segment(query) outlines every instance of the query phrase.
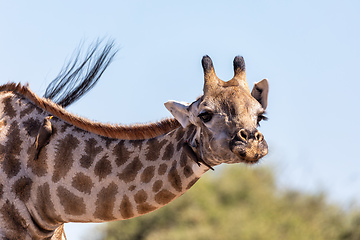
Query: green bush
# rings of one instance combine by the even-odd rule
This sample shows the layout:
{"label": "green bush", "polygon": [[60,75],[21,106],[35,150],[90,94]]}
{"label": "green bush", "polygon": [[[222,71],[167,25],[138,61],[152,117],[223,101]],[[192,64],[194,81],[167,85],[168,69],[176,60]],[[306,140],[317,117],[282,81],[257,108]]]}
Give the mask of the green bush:
{"label": "green bush", "polygon": [[324,193],[312,195],[292,190],[279,190],[275,183],[274,171],[267,167],[256,167],[252,168],[235,165],[230,167],[217,169],[216,173],[207,174],[191,189],[181,197],[163,208],[152,213],[134,219],[109,223],[101,229],[104,240],[190,240],[229,240],[233,239],[252,240],[261,239],[272,240],[284,239],[291,240],[328,239],[351,240],[360,239],[360,212],[342,210],[339,206],[328,204]]}

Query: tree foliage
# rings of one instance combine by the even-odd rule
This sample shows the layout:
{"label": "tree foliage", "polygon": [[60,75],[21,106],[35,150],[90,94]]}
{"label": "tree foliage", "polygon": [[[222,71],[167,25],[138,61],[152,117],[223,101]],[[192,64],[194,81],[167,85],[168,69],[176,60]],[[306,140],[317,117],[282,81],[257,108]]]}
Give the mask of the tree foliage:
{"label": "tree foliage", "polygon": [[236,239],[248,240],[264,239],[268,240],[277,239],[299,240],[304,239],[327,239],[351,240],[360,239],[360,213],[354,211],[344,211],[338,206],[327,203],[326,196],[322,194],[307,194],[292,190],[281,190],[275,185],[274,172],[271,168],[263,167],[250,168],[237,166],[232,166],[215,172],[204,177],[191,189],[183,196],[159,210],[141,217],[128,220],[109,223],[101,229],[104,240],[181,240],[186,239],[199,240],[213,240]]}

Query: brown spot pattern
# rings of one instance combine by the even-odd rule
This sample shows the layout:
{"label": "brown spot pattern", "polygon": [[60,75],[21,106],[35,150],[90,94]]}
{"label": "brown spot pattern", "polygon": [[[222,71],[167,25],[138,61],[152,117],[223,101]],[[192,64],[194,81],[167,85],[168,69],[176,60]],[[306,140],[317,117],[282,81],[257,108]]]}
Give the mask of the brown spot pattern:
{"label": "brown spot pattern", "polygon": [[144,204],[140,204],[137,206],[137,210],[139,214],[144,214],[148,213],[157,209],[158,208],[147,203],[142,203]]}
{"label": "brown spot pattern", "polygon": [[108,221],[116,219],[113,215],[113,210],[115,205],[116,195],[118,191],[118,187],[117,186],[113,181],[109,186],[105,188],[105,187],[98,193],[97,198],[95,205],[96,205],[96,209],[94,215],[94,217]]}
{"label": "brown spot pattern", "polygon": [[164,189],[165,190],[162,190],[155,195],[155,201],[159,204],[164,205],[168,203],[176,197],[176,195],[169,191]]}
{"label": "brown spot pattern", "polygon": [[143,172],[141,176],[141,182],[145,183],[149,183],[154,176],[155,174],[155,168],[154,166],[150,166],[146,168],[145,169]]}
{"label": "brown spot pattern", "polygon": [[174,147],[173,143],[170,142],[165,148],[165,150],[164,154],[162,158],[162,160],[170,160],[172,157],[174,153]]}
{"label": "brown spot pattern", "polygon": [[20,118],[24,118],[23,117],[30,114],[35,108],[35,106],[29,103],[27,107],[20,112]]}
{"label": "brown spot pattern", "polygon": [[73,152],[77,147],[79,143],[80,143],[78,139],[73,136],[69,134],[63,138],[63,139],[58,142],[54,161],[55,162],[54,169],[54,173],[52,177],[52,179],[55,183],[59,181],[61,178],[65,177],[68,172],[71,168],[73,164],[74,161],[73,156]]}
{"label": "brown spot pattern", "polygon": [[158,171],[159,176],[160,175],[164,175],[166,173],[167,169],[167,164],[160,164]]}
{"label": "brown spot pattern", "polygon": [[16,117],[16,112],[12,105],[12,99],[13,99],[10,95],[9,97],[3,98],[3,102],[4,106],[3,110],[5,115],[10,116],[8,117],[12,118]]}
{"label": "brown spot pattern", "polygon": [[181,141],[179,142],[178,142],[176,147],[176,151],[181,151],[179,150],[183,147],[184,143],[185,142]]}
{"label": "brown spot pattern", "polygon": [[82,134],[86,133],[86,131],[78,127],[74,126],[71,127],[73,127],[72,131],[75,132]]}
{"label": "brown spot pattern", "polygon": [[88,169],[92,164],[95,158],[99,153],[103,151],[103,148],[100,146],[95,146],[97,145],[97,141],[93,138],[91,138],[89,139],[84,141],[85,143],[85,149],[84,149],[86,154],[81,156],[80,161],[80,165],[84,168]]}
{"label": "brown spot pattern", "polygon": [[21,177],[16,181],[12,187],[12,190],[21,201],[26,202],[28,201],[30,197],[31,189],[33,181],[30,178],[26,177]]}
{"label": "brown spot pattern", "polygon": [[184,142],[185,141],[181,140],[177,143],[176,150],[176,151],[180,151],[180,150],[183,146]]}
{"label": "brown spot pattern", "polygon": [[120,212],[122,216],[124,219],[128,219],[134,216],[133,209],[132,210],[132,205],[127,195],[124,195],[124,196],[121,202],[120,207]]}
{"label": "brown spot pattern", "polygon": [[60,223],[57,221],[61,221],[60,217],[56,215],[56,213],[53,202],[52,201],[52,197],[50,193],[50,188],[48,183],[45,183],[37,188],[37,200],[36,207],[37,205],[37,210],[42,219],[43,220],[51,224],[56,224]]}
{"label": "brown spot pattern", "polygon": [[64,122],[60,129],[60,132],[63,133],[67,130],[67,128],[71,127],[73,126],[69,124],[65,122]]}
{"label": "brown spot pattern", "polygon": [[4,192],[3,187],[4,187],[3,184],[0,184],[0,201],[3,197]]}
{"label": "brown spot pattern", "polygon": [[200,178],[196,178],[194,179],[187,185],[186,190],[190,189],[199,179]]}
{"label": "brown spot pattern", "polygon": [[134,180],[137,175],[139,171],[143,166],[143,165],[137,156],[132,162],[127,165],[123,171],[119,174],[118,175],[119,179],[124,181],[124,182],[128,183]]}
{"label": "brown spot pattern", "polygon": [[108,159],[107,160],[108,156],[104,156],[96,163],[94,171],[95,175],[98,176],[100,181],[104,178],[108,176],[112,171],[112,168],[111,163]]}
{"label": "brown spot pattern", "polygon": [[188,156],[187,155],[183,150],[180,156],[180,160],[179,163],[180,161],[180,166],[183,167],[185,167],[187,163],[188,159]]}
{"label": "brown spot pattern", "polygon": [[20,137],[20,131],[18,126],[16,122],[13,122],[11,125],[7,135],[6,137],[7,139],[4,146],[0,144],[0,154],[1,166],[8,178],[11,178],[17,175],[21,168],[21,164],[19,158],[19,152],[21,151],[21,147],[22,141]]}
{"label": "brown spot pattern", "polygon": [[188,139],[194,136],[196,132],[197,129],[196,128],[193,124],[192,127],[193,125],[192,129],[191,126],[187,132],[186,139]]}
{"label": "brown spot pattern", "polygon": [[180,192],[182,191],[182,181],[180,177],[176,168],[176,163],[175,163],[170,170],[168,174],[168,180],[173,188],[177,191]]}
{"label": "brown spot pattern", "polygon": [[75,195],[65,188],[61,186],[60,185],[57,189],[57,195],[59,198],[61,204],[64,208],[65,213],[71,215],[78,216],[84,214],[86,210],[86,207],[83,198],[79,197]]}
{"label": "brown spot pattern", "polygon": [[141,149],[142,145],[144,141],[145,140],[130,140],[129,142],[135,147],[133,148],[138,148],[139,152]]}
{"label": "brown spot pattern", "polygon": [[138,191],[134,196],[134,199],[136,203],[140,204],[146,202],[146,201],[148,197],[147,193],[143,190]]}
{"label": "brown spot pattern", "polygon": [[163,181],[159,180],[157,180],[153,185],[152,190],[153,192],[157,192],[161,189],[163,185]]}
{"label": "brown spot pattern", "polygon": [[15,205],[8,200],[3,205],[0,210],[1,218],[2,216],[3,223],[6,223],[6,225],[1,227],[6,229],[7,234],[6,235],[6,239],[25,239],[27,234],[27,228],[25,219],[21,216],[20,212],[16,209]]}
{"label": "brown spot pattern", "polygon": [[111,143],[115,141],[116,140],[108,137],[102,136],[100,137],[105,141],[105,145],[107,149],[109,147]]}
{"label": "brown spot pattern", "polygon": [[47,152],[43,150],[36,160],[34,158],[35,150],[34,145],[30,145],[28,151],[28,159],[27,166],[31,169],[34,174],[40,177],[45,175],[47,172],[48,165],[47,164],[48,159],[47,158]]}
{"label": "brown spot pattern", "polygon": [[183,138],[184,134],[184,131],[182,129],[178,129],[177,133],[176,131],[176,135],[175,139],[178,141],[179,141]]}
{"label": "brown spot pattern", "polygon": [[73,177],[72,182],[72,186],[79,191],[85,193],[90,194],[91,192],[91,190],[94,185],[94,184],[89,176],[88,176],[83,173],[79,172]]}
{"label": "brown spot pattern", "polygon": [[193,170],[192,169],[188,164],[187,166],[185,166],[183,171],[186,178],[188,178],[194,174]]}
{"label": "brown spot pattern", "polygon": [[130,156],[131,152],[125,147],[124,140],[122,140],[115,146],[113,150],[113,154],[115,155],[115,161],[118,167],[119,166],[120,166],[127,162]]}
{"label": "brown spot pattern", "polygon": [[133,191],[137,188],[136,187],[135,185],[131,185],[128,189],[129,191]]}
{"label": "brown spot pattern", "polygon": [[147,147],[147,152],[145,155],[146,159],[149,161],[155,161],[159,159],[161,148],[165,145],[167,141],[166,140],[162,140],[160,143],[157,139],[154,138],[147,141],[148,149]]}
{"label": "brown spot pattern", "polygon": [[36,137],[39,131],[40,125],[41,127],[41,122],[38,120],[33,118],[29,118],[29,119],[23,122],[23,125],[26,130],[28,133],[30,137]]}

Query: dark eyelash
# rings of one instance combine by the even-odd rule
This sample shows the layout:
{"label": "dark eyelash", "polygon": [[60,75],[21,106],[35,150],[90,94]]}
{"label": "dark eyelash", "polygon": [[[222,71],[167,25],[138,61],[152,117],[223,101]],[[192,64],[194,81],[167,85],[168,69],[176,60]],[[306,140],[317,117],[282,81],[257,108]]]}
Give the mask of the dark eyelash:
{"label": "dark eyelash", "polygon": [[268,120],[268,117],[264,116],[266,115],[260,114],[258,116],[257,125],[260,126],[260,121],[263,121],[261,120],[266,121]]}
{"label": "dark eyelash", "polygon": [[267,119],[269,118],[263,115],[259,115],[258,119],[259,117],[260,120],[258,121],[264,120],[265,121],[269,120]]}

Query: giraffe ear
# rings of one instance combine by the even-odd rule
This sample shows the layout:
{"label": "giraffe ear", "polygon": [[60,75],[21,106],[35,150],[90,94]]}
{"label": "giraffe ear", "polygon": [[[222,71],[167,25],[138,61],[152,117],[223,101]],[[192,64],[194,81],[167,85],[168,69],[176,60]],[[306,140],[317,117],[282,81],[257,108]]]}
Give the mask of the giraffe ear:
{"label": "giraffe ear", "polygon": [[262,81],[255,83],[253,88],[251,94],[262,106],[264,110],[266,109],[267,105],[268,94],[269,88],[268,80],[267,79],[263,79]]}
{"label": "giraffe ear", "polygon": [[182,126],[184,128],[191,124],[189,118],[190,114],[188,108],[191,105],[188,103],[184,102],[172,101],[173,100],[169,101],[164,104],[165,106],[175,118]]}

